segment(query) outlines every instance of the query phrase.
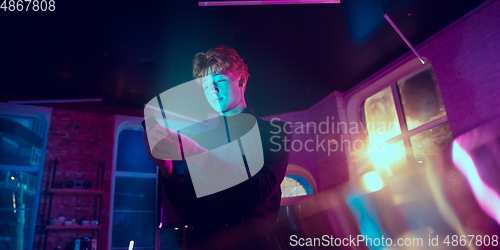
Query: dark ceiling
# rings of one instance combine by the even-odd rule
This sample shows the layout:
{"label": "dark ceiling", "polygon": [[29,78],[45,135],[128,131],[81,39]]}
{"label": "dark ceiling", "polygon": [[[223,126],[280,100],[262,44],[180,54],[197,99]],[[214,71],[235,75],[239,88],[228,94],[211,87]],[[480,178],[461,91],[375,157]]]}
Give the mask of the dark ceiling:
{"label": "dark ceiling", "polygon": [[197,1],[189,0],[164,1],[56,1],[56,10],[52,12],[12,12],[0,10],[1,31],[0,74],[2,101],[18,99],[62,99],[101,98],[104,105],[142,109],[143,105],[156,95],[174,86],[191,80],[191,60],[196,53],[220,45],[227,45],[235,48],[248,64],[250,75],[246,95],[247,103],[252,106],[257,116],[261,116],[307,109],[335,90],[346,91],[410,50],[383,18],[384,9],[410,41],[415,46],[485,1],[482,0],[343,0],[341,4],[260,6],[222,7],[197,7]]}

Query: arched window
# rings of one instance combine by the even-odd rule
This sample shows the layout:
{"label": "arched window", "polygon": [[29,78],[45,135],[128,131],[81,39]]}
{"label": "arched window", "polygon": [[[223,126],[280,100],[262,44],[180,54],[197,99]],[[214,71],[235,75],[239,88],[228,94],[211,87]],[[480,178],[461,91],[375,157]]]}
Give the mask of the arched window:
{"label": "arched window", "polygon": [[[119,249],[126,248],[131,240],[135,240],[135,245],[146,249],[153,249],[155,242],[157,174],[157,168],[152,161],[149,160],[145,150],[145,144],[142,138],[143,130],[141,126],[142,117],[132,117],[115,115],[115,155],[113,176],[112,211],[110,233],[109,241],[112,249]],[[138,230],[135,231],[127,230],[132,227]]]}
{"label": "arched window", "polygon": [[293,197],[313,194],[312,188],[308,181],[302,176],[300,175],[292,174],[290,175],[286,175],[281,185],[282,193],[282,197]]}
{"label": "arched window", "polygon": [[[141,122],[145,118],[115,115],[115,142],[113,170],[112,193],[110,224],[108,244],[114,249],[126,249],[131,240],[135,240],[135,248],[146,249],[154,249],[158,247],[172,249],[180,248],[184,231],[170,225],[160,225],[160,204],[158,204],[159,190],[157,178],[158,174],[157,166],[150,160],[145,151],[146,146],[142,138],[143,130]],[[132,228],[137,230],[128,230]]]}
{"label": "arched window", "polygon": [[279,221],[287,220],[294,213],[300,211],[301,207],[301,202],[303,202],[317,192],[315,180],[309,171],[302,167],[294,164],[288,165],[285,177],[281,184],[282,195],[280,211],[278,217]]}
{"label": "arched window", "polygon": [[285,177],[281,184],[282,198],[286,198],[310,195],[316,192],[316,187],[314,179],[311,174],[307,170],[300,166],[291,164],[287,168],[286,176]]}

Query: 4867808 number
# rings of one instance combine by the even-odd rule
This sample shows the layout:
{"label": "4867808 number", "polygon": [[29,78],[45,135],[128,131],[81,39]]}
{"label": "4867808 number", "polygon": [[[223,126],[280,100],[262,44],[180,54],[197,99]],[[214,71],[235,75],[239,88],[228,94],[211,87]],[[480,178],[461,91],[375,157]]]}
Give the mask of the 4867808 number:
{"label": "4867808 number", "polygon": [[[497,235],[493,235],[491,236],[487,235],[481,236],[483,235],[451,235],[453,236],[448,235],[444,240],[443,243],[448,246],[459,246],[457,245],[464,246],[469,246],[473,245],[478,246],[495,246],[495,247],[499,245],[499,236]],[[468,242],[466,241],[469,240]]]}
{"label": "4867808 number", "polygon": [[55,11],[56,7],[55,6],[55,0],[3,0],[2,4],[0,5],[0,9],[3,9],[3,11],[19,11],[17,12],[24,11]]}

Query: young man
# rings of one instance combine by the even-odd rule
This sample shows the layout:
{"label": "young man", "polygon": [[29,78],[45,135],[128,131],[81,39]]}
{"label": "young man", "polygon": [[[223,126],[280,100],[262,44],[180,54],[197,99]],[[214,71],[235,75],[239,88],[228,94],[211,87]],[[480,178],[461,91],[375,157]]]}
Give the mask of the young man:
{"label": "young man", "polygon": [[[151,128],[146,128],[144,138],[148,146],[147,153],[160,169],[160,179],[174,209],[183,220],[194,227],[188,241],[189,249],[280,249],[279,241],[274,233],[272,223],[276,221],[279,210],[281,198],[280,185],[284,177],[288,161],[288,152],[282,150],[275,152],[276,145],[271,143],[271,136],[284,136],[283,123],[270,123],[260,119],[254,120],[258,127],[263,154],[263,164],[258,172],[251,174],[249,168],[249,161],[242,155],[248,178],[239,184],[218,192],[197,198],[193,185],[194,171],[186,167],[186,161],[173,161],[165,157],[159,159],[154,157],[152,151],[149,147],[148,138],[156,138],[161,141],[152,149],[169,153],[182,153],[184,157],[211,152],[210,150],[235,141],[248,132],[252,126],[252,120],[242,119],[247,106],[244,95],[248,78],[248,67],[234,49],[225,46],[221,46],[203,53],[198,53],[193,61],[193,78],[198,79],[209,105],[222,116],[216,128],[191,138],[166,129],[157,124]],[[213,178],[230,178],[237,175],[238,169],[224,159],[212,156],[214,164],[211,168],[206,167],[199,172],[206,176],[217,175]],[[227,134],[227,139],[218,144],[213,142],[221,138],[217,131]],[[177,168],[185,168],[184,175],[178,174]],[[181,146],[173,139],[180,138]],[[230,135],[228,129],[235,132]],[[211,144],[203,144],[204,140]],[[278,126],[282,127],[277,131]]]}

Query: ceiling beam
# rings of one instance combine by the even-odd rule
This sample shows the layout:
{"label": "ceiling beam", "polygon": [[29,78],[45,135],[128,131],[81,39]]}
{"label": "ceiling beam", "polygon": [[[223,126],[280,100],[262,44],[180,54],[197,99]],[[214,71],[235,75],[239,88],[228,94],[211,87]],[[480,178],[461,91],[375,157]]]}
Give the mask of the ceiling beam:
{"label": "ceiling beam", "polygon": [[260,5],[281,5],[304,4],[334,4],[340,3],[340,0],[262,0],[260,1],[208,1],[198,2],[198,6],[239,6]]}

